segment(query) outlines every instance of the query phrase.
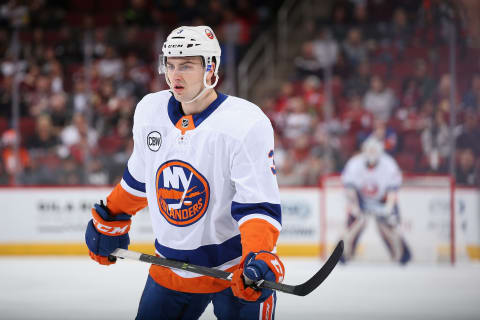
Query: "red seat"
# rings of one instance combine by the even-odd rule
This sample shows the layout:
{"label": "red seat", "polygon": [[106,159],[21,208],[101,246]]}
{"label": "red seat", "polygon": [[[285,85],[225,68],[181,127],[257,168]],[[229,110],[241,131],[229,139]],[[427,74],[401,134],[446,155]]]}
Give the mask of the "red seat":
{"label": "red seat", "polygon": [[371,66],[371,71],[373,75],[376,75],[382,77],[383,79],[386,77],[388,69],[386,64],[384,63],[373,63]]}
{"label": "red seat", "polygon": [[0,135],[8,129],[8,120],[6,118],[2,117],[0,117]]}
{"label": "red seat", "polygon": [[357,148],[356,143],[356,139],[354,135],[344,135],[340,137],[340,149],[343,154],[348,156],[353,154],[356,150]]}
{"label": "red seat", "polygon": [[402,172],[410,173],[415,171],[416,165],[416,154],[408,152],[404,152],[397,155],[395,157],[400,168]]}
{"label": "red seat", "polygon": [[418,132],[408,132],[410,133],[405,133],[403,143],[403,151],[412,154],[422,154],[423,150],[420,135]]}
{"label": "red seat", "polygon": [[111,154],[118,151],[122,146],[124,141],[122,138],[115,136],[106,136],[108,137],[103,137],[99,139],[98,144],[99,152],[102,154]]}
{"label": "red seat", "polygon": [[31,137],[35,134],[35,128],[36,126],[35,119],[30,117],[24,117],[20,119],[19,126],[20,132],[22,137],[22,141],[25,142]]}
{"label": "red seat", "polygon": [[404,54],[404,59],[408,61],[413,61],[418,58],[425,59],[426,61],[429,57],[428,52],[429,52],[429,48],[425,47],[410,47],[405,49]]}

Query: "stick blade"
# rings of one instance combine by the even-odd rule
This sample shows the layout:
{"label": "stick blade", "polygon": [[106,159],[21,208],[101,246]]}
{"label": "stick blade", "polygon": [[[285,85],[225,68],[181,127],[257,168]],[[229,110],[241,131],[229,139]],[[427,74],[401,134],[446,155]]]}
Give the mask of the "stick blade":
{"label": "stick blade", "polygon": [[329,275],[333,269],[334,269],[343,253],[344,245],[343,241],[341,239],[330,256],[327,261],[317,273],[303,284],[293,286],[280,283],[274,283],[265,281],[263,287],[266,287],[299,296],[303,296],[307,295],[317,288]]}
{"label": "stick blade", "polygon": [[344,245],[343,240],[340,240],[333,252],[327,261],[323,266],[314,276],[304,283],[300,285],[295,287],[293,294],[301,296],[304,296],[310,293],[318,287],[329,275],[335,267],[340,259],[343,253]]}

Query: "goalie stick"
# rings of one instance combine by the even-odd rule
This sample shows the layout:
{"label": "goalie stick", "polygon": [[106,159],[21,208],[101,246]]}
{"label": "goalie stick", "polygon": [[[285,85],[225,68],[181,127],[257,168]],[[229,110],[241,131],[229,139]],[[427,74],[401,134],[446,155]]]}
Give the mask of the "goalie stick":
{"label": "goalie stick", "polygon": [[[164,258],[137,252],[118,248],[110,255],[109,259],[115,259],[115,257],[140,261],[148,263],[176,269],[183,270],[228,281],[232,280],[233,273],[213,268],[195,265],[179,261]],[[299,296],[304,296],[310,293],[314,290],[327,278],[338,262],[343,252],[344,245],[342,239],[337,245],[332,253],[326,262],[319,271],[304,283],[297,285],[290,285],[269,281],[258,282],[254,287],[271,289]]]}

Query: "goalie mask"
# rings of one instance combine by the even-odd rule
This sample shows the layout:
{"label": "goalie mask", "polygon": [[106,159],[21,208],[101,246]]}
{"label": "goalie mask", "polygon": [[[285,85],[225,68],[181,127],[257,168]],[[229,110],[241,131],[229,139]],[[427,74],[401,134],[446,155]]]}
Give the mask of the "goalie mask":
{"label": "goalie mask", "polygon": [[366,159],[368,167],[369,166],[375,166],[377,163],[380,157],[383,153],[384,152],[384,148],[382,142],[377,139],[378,138],[370,137],[362,144],[362,152]]}
{"label": "goalie mask", "polygon": [[[195,27],[183,26],[172,31],[168,36],[162,48],[162,55],[160,61],[159,73],[164,73],[167,84],[171,87],[171,84],[168,78],[166,70],[167,57],[190,57],[199,56],[203,58],[204,71],[203,84],[204,88],[195,98],[185,103],[190,103],[197,99],[205,93],[207,89],[214,88],[218,82],[218,73],[220,62],[221,51],[219,43],[214,33],[210,27],[206,26],[199,26]],[[215,80],[211,85],[207,84],[207,76],[209,71],[212,70],[212,62],[216,63],[213,72]]]}

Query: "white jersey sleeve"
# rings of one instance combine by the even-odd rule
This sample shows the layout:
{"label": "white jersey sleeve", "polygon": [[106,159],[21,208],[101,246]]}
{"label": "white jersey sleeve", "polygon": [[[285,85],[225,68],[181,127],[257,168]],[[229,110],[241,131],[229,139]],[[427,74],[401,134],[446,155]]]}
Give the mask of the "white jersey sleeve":
{"label": "white jersey sleeve", "polygon": [[276,177],[276,173],[273,160],[273,150],[274,146],[273,131],[270,121],[266,117],[262,117],[252,126],[236,149],[231,167],[231,179],[235,188],[235,193],[232,203],[232,216],[238,221],[239,225],[251,219],[256,218],[264,219],[281,231],[281,215],[279,191]]}
{"label": "white jersey sleeve", "polygon": [[357,175],[358,177],[358,166],[357,162],[359,161],[359,155],[355,156],[349,160],[347,162],[341,176],[342,182],[345,187],[356,188],[357,188],[358,182]]}

